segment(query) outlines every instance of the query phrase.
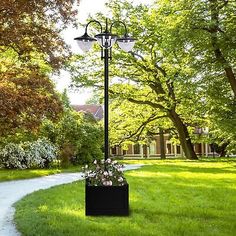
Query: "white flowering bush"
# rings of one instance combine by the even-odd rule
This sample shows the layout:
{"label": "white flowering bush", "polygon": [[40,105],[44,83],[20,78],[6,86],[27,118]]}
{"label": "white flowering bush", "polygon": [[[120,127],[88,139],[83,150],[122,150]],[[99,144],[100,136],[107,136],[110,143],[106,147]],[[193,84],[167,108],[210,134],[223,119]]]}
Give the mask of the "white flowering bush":
{"label": "white flowering bush", "polygon": [[25,142],[18,144],[10,143],[5,146],[1,151],[0,149],[0,162],[3,167],[8,168],[26,169],[27,168],[41,168],[48,167],[51,162],[56,159],[57,155],[57,148],[51,142],[44,138],[43,139],[39,139],[33,142]]}
{"label": "white flowering bush", "polygon": [[43,168],[45,167],[49,167],[49,164],[53,162],[53,160],[55,160],[57,156],[57,151],[58,151],[55,145],[53,145],[50,141],[45,138],[41,138],[43,139],[37,139],[39,140],[33,142],[29,142],[25,143],[25,157],[27,165],[28,168],[37,167]]}
{"label": "white flowering bush", "polygon": [[24,150],[19,144],[9,143],[1,150],[0,151],[0,162],[3,167],[11,169],[12,168],[23,169],[27,168],[27,166],[25,162],[25,154]]}
{"label": "white flowering bush", "polygon": [[123,165],[118,163],[117,161],[113,161],[110,159],[105,160],[107,161],[101,160],[94,160],[94,161],[90,166],[86,165],[83,169],[84,176],[86,180],[88,185],[93,186],[113,186],[113,185],[117,186],[121,186],[127,183],[123,173]]}

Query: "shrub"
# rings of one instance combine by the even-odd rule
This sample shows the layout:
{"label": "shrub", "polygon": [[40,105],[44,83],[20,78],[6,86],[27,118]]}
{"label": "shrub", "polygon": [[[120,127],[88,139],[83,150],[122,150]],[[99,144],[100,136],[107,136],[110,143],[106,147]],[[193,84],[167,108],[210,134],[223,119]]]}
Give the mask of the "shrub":
{"label": "shrub", "polygon": [[27,167],[29,168],[34,167],[39,167],[44,168],[44,167],[48,168],[50,164],[51,163],[56,159],[57,155],[57,149],[55,145],[54,145],[49,141],[45,138],[41,138],[36,141],[33,142],[29,142],[25,143],[25,158],[27,163]]}
{"label": "shrub", "polygon": [[25,154],[24,150],[20,145],[12,143],[8,143],[0,152],[0,162],[3,167],[11,169],[12,168],[23,169],[27,168],[27,166],[25,162]]}
{"label": "shrub", "polygon": [[71,144],[65,143],[63,146],[62,150],[60,152],[60,158],[61,162],[60,163],[61,167],[65,168],[69,166],[70,164],[70,162],[73,158],[75,154],[75,147]]}
{"label": "shrub", "polygon": [[3,167],[8,168],[15,168],[20,169],[33,168],[35,167],[40,168],[49,167],[50,163],[54,160],[56,159],[57,153],[57,148],[46,139],[42,138],[37,140],[33,142],[25,142],[18,144],[10,143],[5,146],[0,152],[0,162]]}
{"label": "shrub", "polygon": [[[95,159],[99,159],[103,156],[101,148],[103,141],[103,130],[99,123],[94,119],[92,115],[85,114],[76,112],[71,110],[66,110],[64,114],[58,123],[54,124],[51,121],[45,120],[41,128],[41,135],[48,138],[52,142],[58,146],[60,150],[60,158],[62,162],[61,164],[64,165],[70,164],[65,162],[71,161],[74,164],[83,164],[92,162]],[[70,150],[63,150],[65,149],[72,149]]]}

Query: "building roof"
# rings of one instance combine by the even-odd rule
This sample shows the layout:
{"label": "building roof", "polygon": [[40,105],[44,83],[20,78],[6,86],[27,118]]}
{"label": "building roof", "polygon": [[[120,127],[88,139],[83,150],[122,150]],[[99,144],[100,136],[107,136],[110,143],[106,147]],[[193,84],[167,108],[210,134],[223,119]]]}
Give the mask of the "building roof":
{"label": "building roof", "polygon": [[103,118],[103,109],[101,105],[72,105],[72,106],[75,110],[79,112],[80,111],[88,113],[91,113],[94,117],[95,119],[100,120]]}

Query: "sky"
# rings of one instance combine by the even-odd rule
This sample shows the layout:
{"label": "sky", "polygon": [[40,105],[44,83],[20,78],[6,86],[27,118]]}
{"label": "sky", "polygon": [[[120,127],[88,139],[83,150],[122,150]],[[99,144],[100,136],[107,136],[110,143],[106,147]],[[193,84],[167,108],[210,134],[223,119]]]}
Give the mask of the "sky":
{"label": "sky", "polygon": [[[80,105],[85,104],[86,100],[88,100],[92,95],[92,89],[82,89],[78,91],[75,91],[69,90],[68,86],[70,85],[70,77],[69,73],[65,71],[61,71],[60,76],[61,77],[54,77],[53,79],[56,84],[56,89],[61,92],[66,88],[68,92],[68,94],[71,104],[76,104]],[[107,2],[107,0],[81,0],[78,9],[78,22],[83,24],[87,24],[87,19],[89,15],[93,15],[98,12],[103,12],[104,16],[109,15],[109,13],[105,7],[105,2]],[[75,53],[82,54],[82,52],[77,45],[75,40],[73,39],[76,37],[80,36],[84,34],[84,28],[75,29],[71,27],[64,31],[63,36],[63,37],[67,43],[71,46],[73,52]],[[152,0],[133,0],[134,3],[148,3]]]}

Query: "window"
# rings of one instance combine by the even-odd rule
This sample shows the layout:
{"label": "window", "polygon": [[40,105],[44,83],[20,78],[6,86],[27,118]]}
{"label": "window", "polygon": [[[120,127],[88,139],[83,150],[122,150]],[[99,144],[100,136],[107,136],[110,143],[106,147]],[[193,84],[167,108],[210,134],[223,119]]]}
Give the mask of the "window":
{"label": "window", "polygon": [[117,154],[117,147],[115,146],[113,147],[112,148],[112,154],[115,155]]}
{"label": "window", "polygon": [[153,155],[151,154],[156,154],[156,143],[157,142],[153,141],[152,142],[150,145],[150,154]]}
{"label": "window", "polygon": [[171,147],[171,143],[167,143],[166,146],[166,152],[167,154],[171,154],[172,152]]}
{"label": "window", "polygon": [[140,154],[140,145],[139,144],[135,144],[134,147],[134,154]]}
{"label": "window", "polygon": [[176,149],[177,154],[181,154],[181,148],[179,144],[178,146],[177,144]]}

